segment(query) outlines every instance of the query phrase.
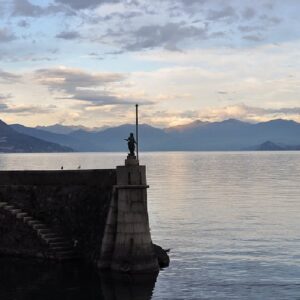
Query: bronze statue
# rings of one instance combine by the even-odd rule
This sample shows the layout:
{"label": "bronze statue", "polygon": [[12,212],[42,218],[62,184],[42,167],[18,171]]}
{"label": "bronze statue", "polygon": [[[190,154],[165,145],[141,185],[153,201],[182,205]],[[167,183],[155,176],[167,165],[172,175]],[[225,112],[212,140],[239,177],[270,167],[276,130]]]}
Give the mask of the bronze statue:
{"label": "bronze statue", "polygon": [[130,135],[127,139],[123,139],[128,142],[128,148],[130,152],[129,155],[131,156],[135,156],[135,144],[137,144],[134,137],[133,133],[130,133]]}

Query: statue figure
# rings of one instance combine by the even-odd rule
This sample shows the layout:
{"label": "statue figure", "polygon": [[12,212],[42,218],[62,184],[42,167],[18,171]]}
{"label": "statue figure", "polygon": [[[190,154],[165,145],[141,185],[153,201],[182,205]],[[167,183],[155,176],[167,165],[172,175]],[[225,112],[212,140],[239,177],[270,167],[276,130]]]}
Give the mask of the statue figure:
{"label": "statue figure", "polygon": [[123,139],[128,142],[128,146],[129,152],[130,150],[129,156],[135,156],[135,145],[136,143],[133,133],[130,133],[130,135],[127,139]]}

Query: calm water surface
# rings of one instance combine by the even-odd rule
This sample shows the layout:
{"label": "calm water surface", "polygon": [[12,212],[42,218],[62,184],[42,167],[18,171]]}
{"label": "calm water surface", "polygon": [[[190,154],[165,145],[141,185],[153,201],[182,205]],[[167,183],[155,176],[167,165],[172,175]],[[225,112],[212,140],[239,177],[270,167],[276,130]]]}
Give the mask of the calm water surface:
{"label": "calm water surface", "polygon": [[[147,165],[148,182],[150,186],[148,193],[149,212],[153,241],[166,248],[171,248],[171,266],[160,273],[154,286],[146,287],[131,283],[121,285],[117,283],[107,284],[105,278],[79,267],[74,270],[60,269],[56,266],[46,267],[13,260],[0,260],[0,300],[21,299],[56,299],[89,300],[136,299],[140,300],[153,299],[300,299],[300,152],[294,152],[174,152],[165,153],[142,153],[141,158],[142,163]],[[66,169],[75,169],[80,165],[82,169],[97,168],[112,168],[123,163],[124,154],[80,153],[70,154],[0,154],[0,169],[58,169],[62,166]]]}

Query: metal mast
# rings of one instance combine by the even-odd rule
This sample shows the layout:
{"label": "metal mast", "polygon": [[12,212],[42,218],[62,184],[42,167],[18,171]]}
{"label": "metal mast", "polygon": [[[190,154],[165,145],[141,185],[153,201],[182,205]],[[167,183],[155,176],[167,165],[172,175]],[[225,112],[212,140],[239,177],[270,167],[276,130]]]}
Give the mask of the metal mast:
{"label": "metal mast", "polygon": [[136,146],[137,160],[139,160],[139,148],[138,133],[138,104],[134,105],[136,106]]}

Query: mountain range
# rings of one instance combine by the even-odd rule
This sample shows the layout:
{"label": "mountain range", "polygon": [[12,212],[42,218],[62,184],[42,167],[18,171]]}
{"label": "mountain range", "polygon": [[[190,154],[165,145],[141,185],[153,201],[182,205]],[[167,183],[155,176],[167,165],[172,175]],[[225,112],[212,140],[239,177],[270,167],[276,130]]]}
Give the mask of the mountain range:
{"label": "mountain range", "polygon": [[[268,150],[262,144],[268,141],[286,150],[295,149],[300,145],[300,124],[294,121],[278,119],[254,124],[233,119],[229,119],[221,122],[203,122],[198,120],[189,124],[162,129],[143,124],[139,125],[139,147],[141,151],[219,151],[242,150]],[[58,145],[62,146],[66,149],[72,149],[75,151],[91,152],[96,151],[127,151],[127,146],[124,139],[127,138],[130,132],[135,132],[135,126],[128,124],[121,125],[116,127],[95,129],[94,130],[73,126],[56,125],[48,127],[28,127],[18,124],[8,126],[13,130],[21,134]]]}
{"label": "mountain range", "polygon": [[87,131],[100,131],[109,128],[109,126],[96,127],[92,128],[87,127],[83,126],[67,126],[59,124],[53,124],[55,125],[45,126],[36,126],[35,129],[45,130],[46,131],[54,133],[63,134],[68,134],[74,131],[80,130]]}
{"label": "mountain range", "polygon": [[6,153],[15,152],[68,152],[73,151],[71,148],[54,143],[50,142],[28,135],[19,132],[15,130],[10,126],[0,120],[0,152],[8,152]]}

